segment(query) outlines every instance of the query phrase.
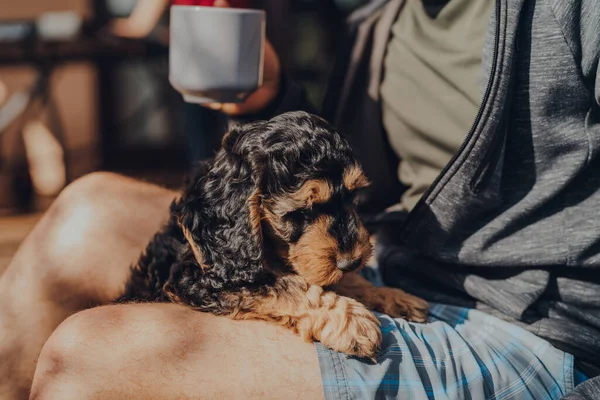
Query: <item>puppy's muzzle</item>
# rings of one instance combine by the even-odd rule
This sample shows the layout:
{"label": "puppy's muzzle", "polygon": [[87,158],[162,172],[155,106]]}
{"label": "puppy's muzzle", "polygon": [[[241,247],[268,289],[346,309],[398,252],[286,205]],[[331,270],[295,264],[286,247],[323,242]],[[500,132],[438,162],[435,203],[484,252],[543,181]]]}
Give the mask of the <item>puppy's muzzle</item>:
{"label": "puppy's muzzle", "polygon": [[360,266],[362,262],[362,258],[360,258],[355,260],[345,259],[341,260],[337,262],[337,268],[342,271],[345,272],[350,272],[355,270]]}

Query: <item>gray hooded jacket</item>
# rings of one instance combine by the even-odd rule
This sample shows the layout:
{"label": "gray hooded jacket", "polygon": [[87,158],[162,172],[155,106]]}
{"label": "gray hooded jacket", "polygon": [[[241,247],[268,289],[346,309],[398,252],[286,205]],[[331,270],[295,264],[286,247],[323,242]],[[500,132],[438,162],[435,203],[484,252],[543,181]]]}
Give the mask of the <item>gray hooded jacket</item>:
{"label": "gray hooded jacket", "polygon": [[[483,100],[477,117],[463,145],[405,221],[394,227],[393,234],[376,251],[387,284],[405,288],[432,301],[473,306],[518,324],[576,356],[577,362],[588,375],[595,375],[600,363],[600,0],[484,0],[497,2],[491,19],[483,55],[484,80],[482,84]],[[349,140],[373,183],[373,204],[400,191],[396,177],[396,161],[387,144],[381,118],[379,88],[383,73],[383,60],[391,26],[402,5],[402,0],[375,0],[349,17],[347,46],[340,50],[322,113]],[[298,86],[286,80],[285,90],[269,113],[303,108],[310,111]]]}

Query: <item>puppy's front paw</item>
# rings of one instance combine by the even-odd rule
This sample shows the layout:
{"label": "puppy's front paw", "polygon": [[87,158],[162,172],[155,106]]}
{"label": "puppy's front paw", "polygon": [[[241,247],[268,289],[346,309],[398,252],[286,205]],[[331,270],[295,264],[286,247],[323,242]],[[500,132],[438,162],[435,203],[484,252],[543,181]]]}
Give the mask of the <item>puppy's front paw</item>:
{"label": "puppy's front paw", "polygon": [[328,320],[324,325],[320,333],[320,339],[321,343],[334,350],[347,354],[374,360],[381,343],[382,338],[379,320],[363,305],[352,299],[344,297],[339,297],[335,308],[328,313]]}
{"label": "puppy's front paw", "polygon": [[369,306],[375,311],[384,313],[394,318],[402,318],[412,322],[426,322],[429,307],[425,300],[409,294],[399,289],[386,287],[374,288],[369,295]]}

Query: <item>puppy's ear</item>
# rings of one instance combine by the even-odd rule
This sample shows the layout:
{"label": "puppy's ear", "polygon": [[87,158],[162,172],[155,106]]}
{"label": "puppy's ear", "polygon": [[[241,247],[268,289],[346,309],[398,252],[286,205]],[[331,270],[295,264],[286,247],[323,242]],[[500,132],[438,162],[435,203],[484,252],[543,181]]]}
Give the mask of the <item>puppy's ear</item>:
{"label": "puppy's ear", "polygon": [[173,213],[189,246],[189,255],[194,258],[203,271],[212,277],[215,287],[220,285],[258,283],[265,272],[263,264],[263,244],[261,222],[263,215],[259,182],[261,176],[260,147],[257,137],[253,133],[256,125],[236,127],[224,136],[222,148],[209,168],[188,186],[183,196],[173,207]]}

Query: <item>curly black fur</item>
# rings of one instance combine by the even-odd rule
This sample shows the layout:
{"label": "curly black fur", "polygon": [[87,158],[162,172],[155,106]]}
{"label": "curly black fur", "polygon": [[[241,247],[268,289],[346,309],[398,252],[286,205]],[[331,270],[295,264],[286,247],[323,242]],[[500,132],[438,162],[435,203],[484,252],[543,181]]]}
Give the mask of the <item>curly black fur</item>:
{"label": "curly black fur", "polygon": [[188,183],[181,197],[172,204],[170,220],[164,229],[156,234],[135,266],[120,301],[178,301],[203,311],[219,314],[229,314],[240,300],[232,300],[231,293],[264,293],[272,287],[278,274],[293,272],[293,267],[276,255],[276,248],[298,239],[317,216],[314,209],[291,210],[284,217],[292,232],[288,237],[274,235],[262,222],[258,233],[252,223],[250,199],[256,196],[262,204],[294,192],[309,180],[321,179],[331,183],[334,193],[330,202],[320,205],[319,213],[327,214],[338,223],[331,225],[330,231],[341,246],[357,240],[356,231],[358,224],[355,213],[346,207],[353,194],[343,187],[343,175],[348,166],[357,165],[348,143],[321,118],[302,112],[285,113],[271,120],[249,124],[232,129],[223,139],[222,147],[213,160],[205,163]]}

